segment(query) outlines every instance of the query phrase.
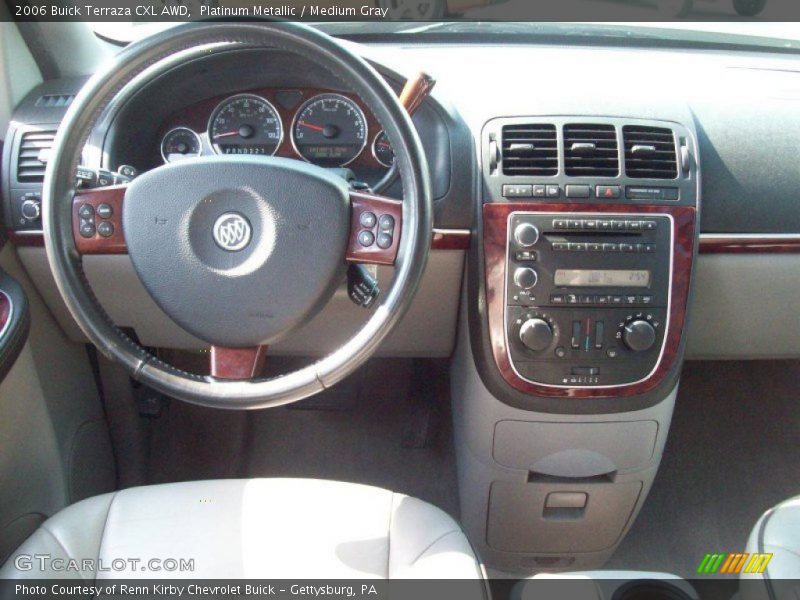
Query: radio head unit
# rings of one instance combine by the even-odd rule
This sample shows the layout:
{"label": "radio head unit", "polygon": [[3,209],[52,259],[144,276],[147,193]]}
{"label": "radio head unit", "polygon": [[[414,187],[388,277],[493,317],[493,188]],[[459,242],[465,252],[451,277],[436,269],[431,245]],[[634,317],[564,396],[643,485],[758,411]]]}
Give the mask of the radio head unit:
{"label": "radio head unit", "polygon": [[654,213],[641,216],[626,214],[512,212],[508,218],[505,302],[507,347],[511,366],[523,380],[540,385],[556,387],[612,387],[632,384],[647,378],[655,369],[663,351],[670,303],[673,222],[671,215]]}

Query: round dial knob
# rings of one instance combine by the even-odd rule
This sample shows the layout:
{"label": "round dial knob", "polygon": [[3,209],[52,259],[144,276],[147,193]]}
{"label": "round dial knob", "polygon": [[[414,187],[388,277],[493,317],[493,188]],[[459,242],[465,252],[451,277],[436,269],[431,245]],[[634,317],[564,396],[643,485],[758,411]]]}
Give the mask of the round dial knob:
{"label": "round dial knob", "polygon": [[514,238],[517,244],[523,247],[530,247],[536,244],[539,238],[539,231],[533,224],[527,223],[522,223],[517,226],[514,231]]}
{"label": "round dial knob", "polygon": [[636,352],[640,352],[645,351],[651,348],[655,342],[656,336],[656,332],[652,325],[644,320],[634,320],[624,326],[623,335],[623,341],[628,348]]}
{"label": "round dial knob", "polygon": [[519,287],[526,290],[535,286],[538,280],[538,275],[534,269],[525,267],[520,267],[515,270],[514,275],[514,282]]}
{"label": "round dial knob", "polygon": [[23,216],[24,217],[29,220],[35,220],[39,218],[41,213],[41,203],[37,200],[28,200],[24,201],[20,209]]}
{"label": "round dial knob", "polygon": [[521,342],[529,349],[535,351],[541,351],[547,349],[550,345],[553,339],[553,332],[550,326],[545,320],[538,318],[531,318],[524,322],[520,328],[519,335]]}

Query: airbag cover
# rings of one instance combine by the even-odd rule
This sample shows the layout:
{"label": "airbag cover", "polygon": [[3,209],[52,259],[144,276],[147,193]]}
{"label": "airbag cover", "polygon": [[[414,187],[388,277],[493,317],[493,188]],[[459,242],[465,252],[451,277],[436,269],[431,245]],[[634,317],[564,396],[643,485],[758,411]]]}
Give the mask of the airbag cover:
{"label": "airbag cover", "polygon": [[328,171],[303,162],[280,158],[245,156],[217,156],[172,163],[147,172],[133,181],[126,192],[123,213],[123,227],[129,254],[140,279],[159,306],[184,329],[210,344],[232,347],[244,347],[273,342],[310,318],[330,297],[343,275],[350,220],[347,182]]}

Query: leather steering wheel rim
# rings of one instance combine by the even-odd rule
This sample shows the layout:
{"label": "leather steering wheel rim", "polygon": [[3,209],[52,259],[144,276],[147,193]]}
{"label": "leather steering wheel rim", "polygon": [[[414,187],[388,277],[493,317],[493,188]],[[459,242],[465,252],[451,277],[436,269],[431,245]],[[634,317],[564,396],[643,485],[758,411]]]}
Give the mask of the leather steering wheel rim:
{"label": "leather steering wheel rim", "polygon": [[[185,24],[130,45],[90,79],[73,102],[57,134],[47,171],[43,193],[43,228],[48,261],[63,300],[86,336],[105,356],[121,364],[134,379],[172,397],[203,406],[233,409],[263,408],[282,405],[301,400],[330,387],[361,366],[374,353],[406,311],[416,291],[426,265],[432,229],[432,196],[426,160],[417,132],[394,92],[371,66],[335,40],[312,28],[294,23],[250,22]],[[142,87],[185,59],[235,47],[265,47],[297,53],[327,68],[363,100],[384,128],[395,151],[395,162],[403,182],[402,226],[393,280],[365,325],[335,352],[302,369],[270,379],[254,380],[223,380],[183,372],[161,361],[132,340],[111,321],[95,297],[84,274],[72,230],[72,201],[76,192],[75,173],[83,148],[94,126]]]}

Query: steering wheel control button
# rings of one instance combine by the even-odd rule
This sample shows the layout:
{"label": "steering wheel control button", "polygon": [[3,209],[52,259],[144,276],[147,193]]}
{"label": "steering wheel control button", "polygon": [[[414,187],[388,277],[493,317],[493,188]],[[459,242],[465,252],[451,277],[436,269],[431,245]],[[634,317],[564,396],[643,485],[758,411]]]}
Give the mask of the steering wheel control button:
{"label": "steering wheel control button", "polygon": [[392,236],[386,233],[380,232],[377,237],[377,244],[379,248],[383,249],[387,249],[391,247],[393,242]]}
{"label": "steering wheel control button", "polygon": [[379,227],[381,231],[392,232],[394,228],[395,224],[395,219],[390,215],[386,214],[380,216],[379,223]]}
{"label": "steering wheel control button", "polygon": [[97,206],[96,213],[101,219],[109,219],[113,214],[113,210],[111,206],[107,203],[103,203]]}
{"label": "steering wheel control button", "polygon": [[113,224],[109,221],[103,221],[97,225],[97,232],[100,236],[105,237],[110,237],[114,234],[115,230]]}
{"label": "steering wheel control button", "polygon": [[247,219],[239,213],[233,212],[221,214],[214,224],[212,232],[215,243],[222,249],[229,252],[235,252],[244,249],[250,242],[252,235],[252,227]]}
{"label": "steering wheel control button", "polygon": [[366,212],[362,213],[361,212],[360,221],[361,226],[367,229],[371,229],[374,228],[377,222],[377,218],[375,214],[371,212]]}
{"label": "steering wheel control button", "polygon": [[91,238],[95,236],[96,230],[94,223],[92,221],[82,220],[80,227],[80,235],[85,238]]}
{"label": "steering wheel control button", "polygon": [[94,217],[95,211],[94,207],[90,204],[84,204],[79,207],[78,213],[81,218],[85,219]]}
{"label": "steering wheel control button", "polygon": [[364,247],[368,247],[372,246],[375,241],[375,237],[373,233],[369,231],[363,230],[358,235],[358,241],[360,245]]}

